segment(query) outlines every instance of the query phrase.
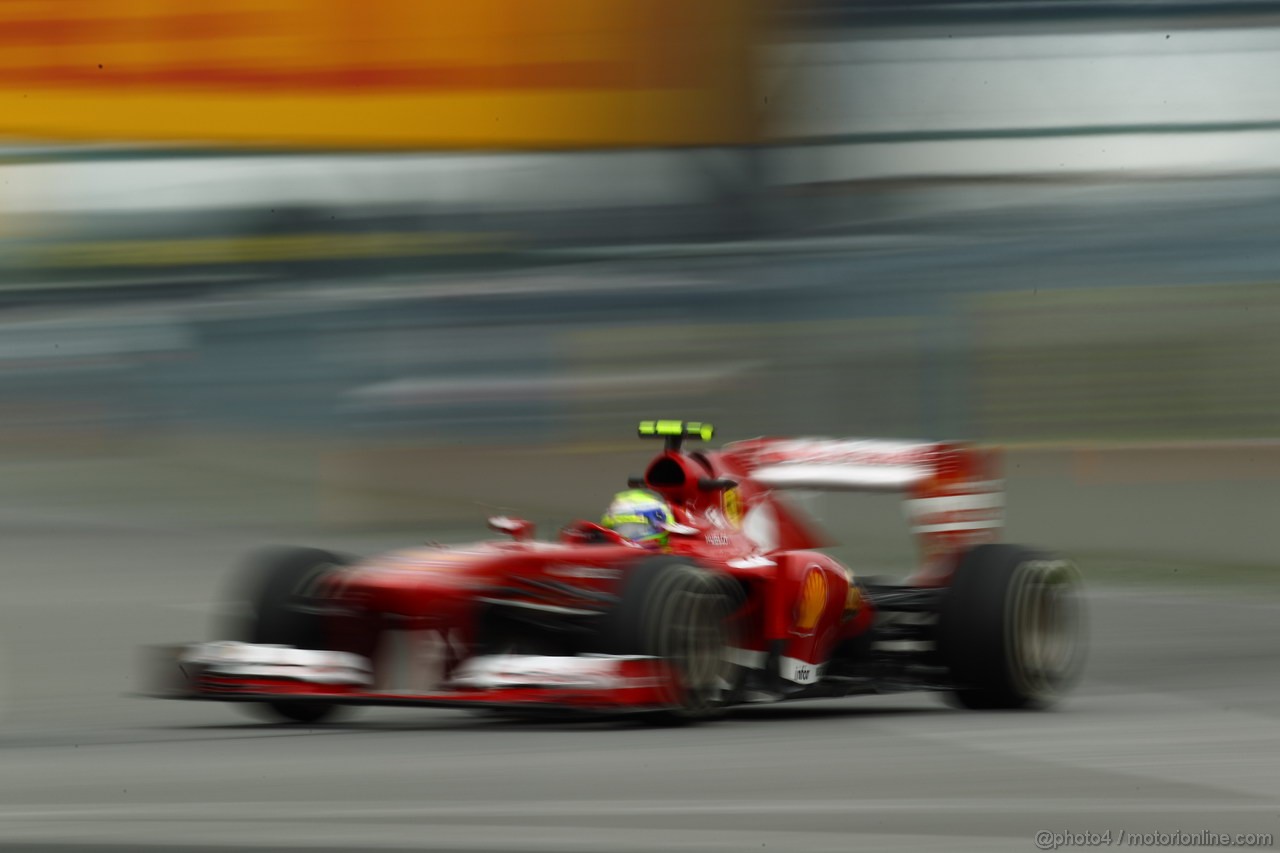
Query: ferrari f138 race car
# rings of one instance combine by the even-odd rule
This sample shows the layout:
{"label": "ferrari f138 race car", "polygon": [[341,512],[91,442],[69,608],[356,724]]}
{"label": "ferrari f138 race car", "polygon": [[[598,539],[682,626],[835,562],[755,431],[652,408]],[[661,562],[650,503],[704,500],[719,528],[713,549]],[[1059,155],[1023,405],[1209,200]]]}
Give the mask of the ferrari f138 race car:
{"label": "ferrari f138 race car", "polygon": [[[581,520],[562,529],[556,541],[537,541],[531,523],[515,518],[491,517],[489,526],[510,538],[460,546],[427,545],[361,559],[313,549],[274,550],[257,558],[248,577],[250,607],[236,639],[165,649],[153,674],[153,694],[176,698],[258,703],[285,721],[319,722],[341,705],[473,706],[519,713],[553,711],[637,712],[669,720],[705,720],[736,704],[915,690],[941,690],[969,708],[1045,707],[1076,681],[1085,655],[1080,580],[1070,562],[1027,548],[997,543],[1004,501],[994,451],[959,443],[763,438],[729,444],[717,451],[687,450],[688,440],[712,438],[710,425],[679,421],[641,422],[640,435],[664,441],[664,448],[630,485],[669,506],[661,548],[633,541],[609,526]],[[825,541],[779,493],[789,489],[900,492],[921,554],[920,567],[902,584],[872,584],[819,549]]]}

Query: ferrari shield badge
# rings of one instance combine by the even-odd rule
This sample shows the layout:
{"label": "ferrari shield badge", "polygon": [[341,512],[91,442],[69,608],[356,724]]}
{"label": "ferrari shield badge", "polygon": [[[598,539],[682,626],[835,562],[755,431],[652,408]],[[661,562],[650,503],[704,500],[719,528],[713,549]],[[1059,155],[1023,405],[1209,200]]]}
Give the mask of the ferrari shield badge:
{"label": "ferrari shield badge", "polygon": [[731,488],[724,491],[723,496],[723,508],[725,517],[730,525],[736,528],[740,527],[742,518],[741,509],[738,491],[736,488]]}

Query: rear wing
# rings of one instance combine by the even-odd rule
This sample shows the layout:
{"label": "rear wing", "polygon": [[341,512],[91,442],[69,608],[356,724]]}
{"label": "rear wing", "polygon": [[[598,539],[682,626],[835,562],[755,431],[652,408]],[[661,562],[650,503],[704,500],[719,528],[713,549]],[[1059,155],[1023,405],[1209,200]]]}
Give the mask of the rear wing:
{"label": "rear wing", "polygon": [[730,444],[723,449],[754,482],[765,488],[902,493],[906,497],[904,507],[912,532],[918,536],[927,556],[956,551],[998,539],[1003,522],[1003,487],[996,450],[958,442],[909,442],[867,439],[800,439],[762,438]]}

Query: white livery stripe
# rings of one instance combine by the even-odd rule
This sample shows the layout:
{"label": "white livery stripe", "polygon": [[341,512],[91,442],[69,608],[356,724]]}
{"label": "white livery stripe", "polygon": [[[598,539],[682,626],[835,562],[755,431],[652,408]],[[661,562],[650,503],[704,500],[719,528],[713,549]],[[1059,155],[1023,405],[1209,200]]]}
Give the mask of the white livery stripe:
{"label": "white livery stripe", "polygon": [[623,683],[621,663],[625,661],[646,660],[651,658],[636,655],[618,656],[545,656],[512,654],[475,657],[461,664],[450,681],[451,686],[487,689],[527,686],[601,688],[616,687]]}
{"label": "white livery stripe", "polygon": [[915,526],[911,529],[913,533],[934,533],[977,530],[1000,528],[1004,523],[999,520],[989,520],[987,521],[969,521]]}
{"label": "white livery stripe", "polygon": [[753,479],[765,485],[777,488],[805,488],[826,490],[875,491],[901,491],[925,480],[929,475],[928,469],[913,465],[823,464],[781,464],[760,468],[752,474]]}
{"label": "white livery stripe", "polygon": [[779,464],[832,464],[853,465],[862,464],[878,466],[914,464],[935,449],[937,445],[926,442],[907,442],[873,439],[792,439],[788,440],[765,440],[757,453],[757,460],[761,465]]}
{"label": "white livery stripe", "polygon": [[288,679],[321,684],[346,685],[368,685],[371,681],[371,666],[368,660],[355,654],[334,651],[305,649],[269,644],[254,644],[227,641],[193,645],[184,649],[179,658],[180,663],[206,666],[211,673],[233,677],[252,678]]}
{"label": "white livery stripe", "polygon": [[1004,495],[999,492],[980,492],[980,493],[922,498],[908,501],[906,506],[913,514],[984,509],[1001,509],[1004,505]]}
{"label": "white livery stripe", "polygon": [[777,566],[776,562],[763,556],[756,555],[748,557],[731,560],[726,564],[730,567],[743,569],[754,568],[765,568]]}
{"label": "white livery stripe", "polygon": [[915,534],[929,534],[968,531],[992,530],[1001,527],[1004,503],[1004,496],[1002,492],[989,491],[976,493],[928,497],[905,501],[904,509]]}

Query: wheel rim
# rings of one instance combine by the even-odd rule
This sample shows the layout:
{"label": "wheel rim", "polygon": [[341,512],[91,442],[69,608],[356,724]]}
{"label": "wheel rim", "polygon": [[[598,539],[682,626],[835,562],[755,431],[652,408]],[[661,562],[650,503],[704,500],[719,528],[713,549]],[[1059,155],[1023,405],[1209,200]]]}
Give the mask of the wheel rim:
{"label": "wheel rim", "polygon": [[1017,692],[1032,701],[1049,701],[1061,695],[1078,677],[1083,655],[1081,583],[1078,571],[1070,562],[1062,560],[1037,560],[1024,563],[1016,570],[1008,604],[1011,609],[1006,620],[1006,643],[1009,674]]}
{"label": "wheel rim", "polygon": [[731,675],[734,664],[728,659],[730,600],[711,577],[700,577],[669,597],[662,623],[664,627],[658,649],[660,655],[673,665],[678,678],[677,695],[671,698],[688,713],[698,713],[710,711],[724,703],[732,681]]}

